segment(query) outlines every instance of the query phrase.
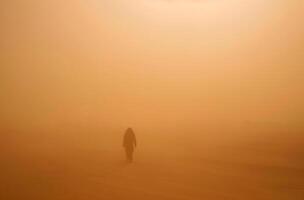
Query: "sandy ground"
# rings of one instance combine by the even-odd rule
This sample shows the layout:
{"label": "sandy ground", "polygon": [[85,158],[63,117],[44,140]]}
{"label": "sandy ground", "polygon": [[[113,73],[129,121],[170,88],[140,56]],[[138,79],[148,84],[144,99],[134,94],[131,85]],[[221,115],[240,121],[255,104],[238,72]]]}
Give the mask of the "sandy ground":
{"label": "sandy ground", "polygon": [[229,200],[267,200],[304,200],[304,172],[303,143],[299,137],[290,138],[284,137],[263,139],[262,141],[240,142],[235,144],[207,145],[195,145],[195,141],[192,145],[182,146],[178,145],[169,147],[160,145],[156,149],[139,146],[136,153],[134,163],[129,164],[124,161],[123,149],[118,148],[114,149],[108,148],[83,149],[69,148],[65,149],[59,148],[55,151],[38,151],[13,147],[2,154],[0,199],[7,200],[49,200],[57,200],[134,199],[184,200],[188,199]]}

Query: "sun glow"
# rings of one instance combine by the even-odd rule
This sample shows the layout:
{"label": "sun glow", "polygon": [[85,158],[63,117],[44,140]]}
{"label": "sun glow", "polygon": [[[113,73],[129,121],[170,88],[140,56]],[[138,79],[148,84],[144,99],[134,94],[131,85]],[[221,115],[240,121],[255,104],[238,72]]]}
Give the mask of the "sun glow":
{"label": "sun glow", "polygon": [[239,17],[246,18],[250,17],[255,16],[259,14],[269,6],[269,1],[263,1],[259,0],[255,1],[229,0],[201,0],[196,1],[176,0],[158,0],[154,1],[148,0],[142,1],[136,1],[136,4],[140,3],[142,5],[143,11],[141,11],[147,15],[153,16],[156,18],[161,18],[180,19],[185,18],[195,20],[201,20],[205,18],[209,20],[215,20],[220,21],[225,19],[228,20],[235,17]]}

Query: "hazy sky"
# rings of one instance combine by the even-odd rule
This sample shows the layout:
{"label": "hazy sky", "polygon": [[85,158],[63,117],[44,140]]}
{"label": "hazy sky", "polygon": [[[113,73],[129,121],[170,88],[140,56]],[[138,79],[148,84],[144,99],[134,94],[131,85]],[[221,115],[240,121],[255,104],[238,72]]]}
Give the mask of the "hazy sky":
{"label": "hazy sky", "polygon": [[198,127],[210,123],[243,123],[247,121],[303,127],[304,111],[304,4],[303,0],[105,0],[12,0],[0,2],[0,21],[1,25],[0,40],[0,63],[0,103],[2,127],[18,129],[55,131],[64,128],[97,130],[101,127],[118,127],[123,128],[129,125],[149,129],[160,127],[171,129],[178,127]]}

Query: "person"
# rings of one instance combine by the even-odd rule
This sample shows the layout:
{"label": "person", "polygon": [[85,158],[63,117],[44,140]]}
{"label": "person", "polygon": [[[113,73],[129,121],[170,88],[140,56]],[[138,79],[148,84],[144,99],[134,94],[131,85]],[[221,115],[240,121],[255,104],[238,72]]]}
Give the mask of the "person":
{"label": "person", "polygon": [[134,132],[132,128],[128,128],[125,133],[123,139],[123,146],[125,149],[126,157],[128,162],[132,162],[133,160],[133,156],[134,148],[135,148],[137,144],[136,142],[136,138]]}

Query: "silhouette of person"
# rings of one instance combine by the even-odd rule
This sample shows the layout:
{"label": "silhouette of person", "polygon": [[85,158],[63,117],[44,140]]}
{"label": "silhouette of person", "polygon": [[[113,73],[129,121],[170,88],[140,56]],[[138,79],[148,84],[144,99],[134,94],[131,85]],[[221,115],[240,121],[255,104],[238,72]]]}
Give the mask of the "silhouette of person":
{"label": "silhouette of person", "polygon": [[134,132],[132,128],[128,128],[125,133],[123,139],[123,146],[125,149],[126,157],[128,162],[132,162],[133,160],[133,156],[134,148],[135,148],[137,143],[136,142],[136,138]]}

